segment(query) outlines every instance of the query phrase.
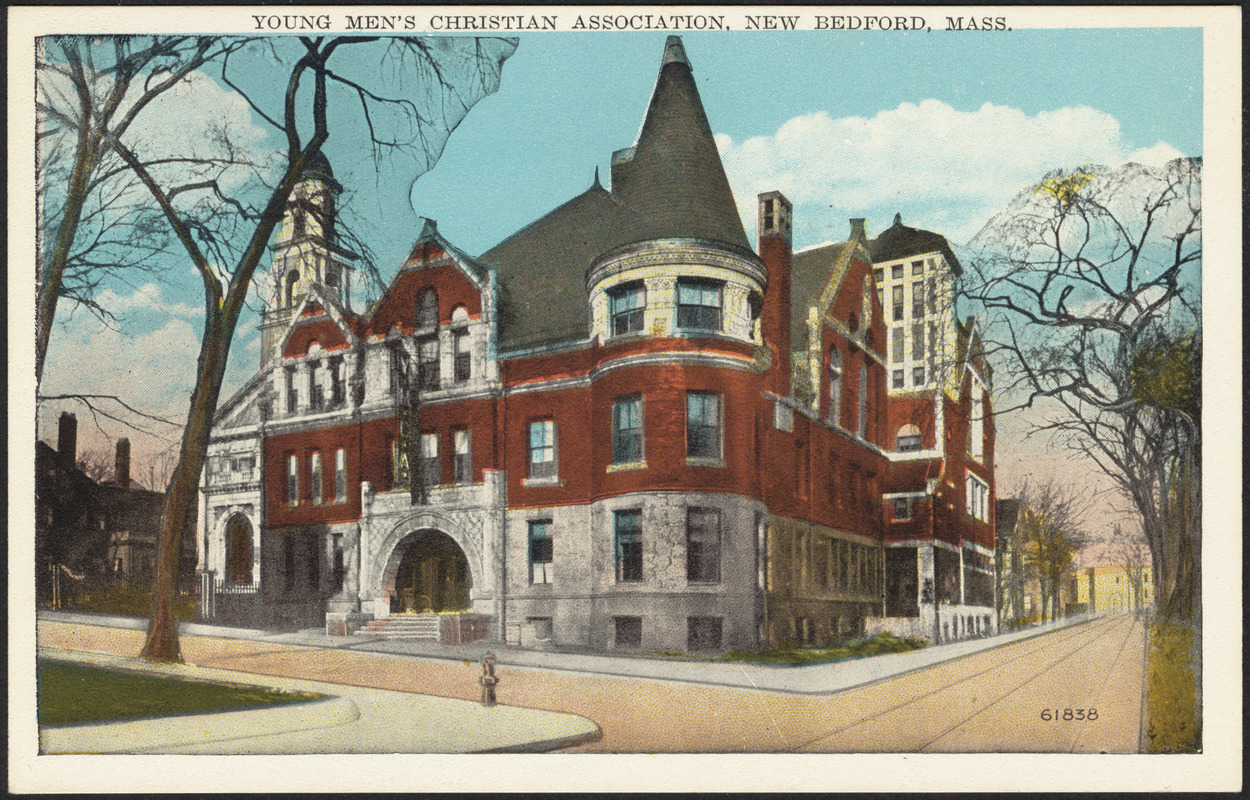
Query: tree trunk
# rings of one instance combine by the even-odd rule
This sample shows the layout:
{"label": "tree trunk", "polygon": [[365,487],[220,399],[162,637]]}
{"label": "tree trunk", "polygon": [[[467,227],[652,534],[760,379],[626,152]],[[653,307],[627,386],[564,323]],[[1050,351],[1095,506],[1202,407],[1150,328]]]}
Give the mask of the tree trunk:
{"label": "tree trunk", "polygon": [[196,384],[183,437],[180,455],[166,499],[157,551],[157,567],[148,633],[140,656],[154,661],[181,662],[181,657],[173,603],[177,601],[183,534],[195,524],[199,485],[210,434],[213,414],[216,409],[233,327],[223,325],[220,315],[214,314],[207,319]]}

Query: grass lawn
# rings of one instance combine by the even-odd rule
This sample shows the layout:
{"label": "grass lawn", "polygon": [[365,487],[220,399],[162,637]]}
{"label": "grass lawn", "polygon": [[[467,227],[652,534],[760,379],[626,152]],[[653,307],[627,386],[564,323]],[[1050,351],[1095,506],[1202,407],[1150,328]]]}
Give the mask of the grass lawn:
{"label": "grass lawn", "polygon": [[1149,626],[1147,673],[1147,751],[1153,753],[1197,753],[1201,746],[1200,721],[1196,698],[1193,656],[1194,641],[1192,628],[1186,625],[1156,619]]}
{"label": "grass lawn", "polygon": [[870,637],[853,640],[837,647],[822,648],[781,649],[756,652],[732,650],[724,655],[725,660],[731,660],[794,665],[828,663],[888,653],[906,652],[924,647],[928,643],[923,640],[914,638],[900,638],[885,632]]}
{"label": "grass lawn", "polygon": [[243,709],[274,704],[304,702],[324,697],[318,694],[286,692],[259,687],[238,686],[149,676],[59,661],[41,659],[38,663],[38,721],[40,725],[51,726]]}

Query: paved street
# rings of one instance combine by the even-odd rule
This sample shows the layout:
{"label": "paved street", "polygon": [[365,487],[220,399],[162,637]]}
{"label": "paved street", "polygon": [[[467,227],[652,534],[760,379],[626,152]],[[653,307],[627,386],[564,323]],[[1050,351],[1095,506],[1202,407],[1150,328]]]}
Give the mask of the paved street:
{"label": "paved street", "polygon": [[[844,691],[807,695],[649,678],[505,665],[501,657],[499,697],[502,704],[578,714],[596,722],[604,733],[601,739],[566,750],[576,752],[715,752],[744,751],[881,752],[1138,752],[1145,639],[1141,623],[1130,617],[1103,618],[1003,644]],[[335,649],[183,634],[183,652],[188,663],[236,671],[471,700],[477,697],[475,662],[413,657],[351,649]],[[140,650],[141,631],[111,627],[40,621],[40,645],[131,655]],[[770,668],[817,676],[838,666]],[[1042,709],[1058,709],[1059,720],[1042,720]],[[758,674],[760,667],[742,666],[744,675]],[[1066,708],[1074,719],[1063,720]]]}

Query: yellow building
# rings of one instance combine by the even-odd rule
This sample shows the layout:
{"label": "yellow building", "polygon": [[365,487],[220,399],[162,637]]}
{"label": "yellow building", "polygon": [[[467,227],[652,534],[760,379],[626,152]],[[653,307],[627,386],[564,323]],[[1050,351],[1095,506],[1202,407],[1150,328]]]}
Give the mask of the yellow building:
{"label": "yellow building", "polygon": [[1085,546],[1078,554],[1074,564],[1074,602],[1096,613],[1122,613],[1143,609],[1153,603],[1152,578],[1149,553],[1144,546],[1119,542],[1096,542]]}

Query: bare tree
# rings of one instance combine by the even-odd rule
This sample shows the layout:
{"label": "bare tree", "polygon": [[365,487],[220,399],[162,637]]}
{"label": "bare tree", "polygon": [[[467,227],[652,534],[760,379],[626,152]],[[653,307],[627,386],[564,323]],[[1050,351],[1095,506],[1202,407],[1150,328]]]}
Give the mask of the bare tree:
{"label": "bare tree", "polygon": [[1132,164],[1113,170],[1097,167],[1051,173],[988,223],[973,241],[962,297],[986,310],[985,341],[999,362],[1000,387],[1016,402],[999,408],[1000,412],[1029,406],[1041,417],[1034,430],[1051,433],[1110,478],[1133,505],[1151,553],[1155,594],[1161,614],[1185,618],[1194,616],[1198,599],[1200,544],[1200,432],[1195,404],[1200,396],[1200,311],[1197,300],[1201,258],[1201,159],[1178,159],[1159,169]]}
{"label": "bare tree", "polygon": [[84,449],[79,451],[76,465],[77,469],[93,482],[98,483],[113,476],[114,470],[114,460],[111,453],[95,449]]}
{"label": "bare tree", "polygon": [[1110,545],[1111,554],[1124,574],[1127,592],[1127,606],[1136,613],[1142,611],[1146,604],[1147,563],[1149,552],[1144,541],[1123,530],[1121,525],[1115,524]]}
{"label": "bare tree", "polygon": [[107,318],[110,312],[95,301],[104,280],[124,268],[154,269],[172,237],[151,205],[138,203],[139,186],[109,147],[112,140],[126,135],[151,103],[209,62],[243,45],[246,40],[198,36],[110,37],[107,42],[84,36],[51,36],[40,40],[36,64],[37,156],[37,259],[36,382],[40,382],[59,301],[64,297]]}
{"label": "bare tree", "polygon": [[[516,39],[459,39],[412,37],[281,37],[258,42],[270,67],[281,64],[284,92],[275,111],[240,87],[230,69],[234,50],[221,58],[221,80],[244,97],[255,114],[273,127],[284,141],[284,164],[275,183],[232,190],[219,180],[199,175],[180,181],[149,168],[137,144],[115,135],[107,142],[145,186],[200,275],[205,290],[205,322],[191,403],[162,518],[151,618],[142,654],[152,660],[181,660],[174,614],[182,535],[194,522],[197,490],[232,338],[256,271],[277,224],[282,220],[294,186],[332,133],[328,109],[332,100],[345,100],[363,117],[363,140],[379,164],[386,158],[403,157],[415,175],[425,172],[437,161],[447,137],[479,99],[497,90],[503,63],[516,48]],[[337,53],[350,50],[355,58],[334,59]],[[374,75],[361,67],[368,63],[380,67]],[[312,84],[311,96],[300,90]]]}

